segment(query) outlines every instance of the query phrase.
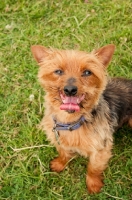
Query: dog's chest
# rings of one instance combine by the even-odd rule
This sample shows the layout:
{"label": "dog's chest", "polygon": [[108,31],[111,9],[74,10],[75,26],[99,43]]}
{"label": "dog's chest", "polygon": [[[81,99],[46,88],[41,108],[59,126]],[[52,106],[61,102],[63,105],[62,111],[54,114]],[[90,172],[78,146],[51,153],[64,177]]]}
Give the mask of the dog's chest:
{"label": "dog's chest", "polygon": [[[98,130],[97,128],[97,124],[94,124],[94,126],[90,124],[83,125],[79,128],[76,130],[71,131],[63,130],[57,132],[57,133],[53,131],[54,124],[49,121],[50,120],[45,120],[45,122],[44,124],[47,137],[50,142],[57,147],[58,146],[64,150],[65,151],[73,153],[77,153],[85,157],[88,157],[91,152],[103,150],[105,147],[111,145],[112,139],[112,134],[110,134],[110,130],[106,123],[105,127],[100,124],[98,126]],[[94,128],[95,126],[96,128],[96,129]]]}
{"label": "dog's chest", "polygon": [[73,146],[75,147],[71,146],[69,146],[61,145],[64,150],[70,152],[72,154],[78,154],[84,157],[88,157],[89,156],[89,152],[88,149],[84,149],[78,146],[78,147]]}
{"label": "dog's chest", "polygon": [[91,150],[92,142],[90,138],[89,136],[88,138],[88,134],[83,135],[83,134],[82,130],[80,134],[80,129],[75,131],[69,132],[70,131],[60,132],[58,138],[56,138],[56,141],[61,148],[62,148],[66,151],[72,153],[76,153],[82,155],[80,156],[88,157],[89,154],[89,150]]}

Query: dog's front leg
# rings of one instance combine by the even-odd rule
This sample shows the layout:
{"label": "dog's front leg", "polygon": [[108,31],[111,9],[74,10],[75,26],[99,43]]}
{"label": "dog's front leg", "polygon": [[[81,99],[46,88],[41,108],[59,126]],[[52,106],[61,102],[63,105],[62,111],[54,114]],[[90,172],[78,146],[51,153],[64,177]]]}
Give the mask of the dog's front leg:
{"label": "dog's front leg", "polygon": [[86,183],[89,193],[96,193],[100,192],[100,191],[104,184],[103,183],[103,172],[107,166],[107,164],[109,160],[112,155],[111,154],[111,148],[109,148],[107,147],[102,150],[94,152],[91,153],[89,159],[89,163],[87,168]]}
{"label": "dog's front leg", "polygon": [[74,154],[73,154],[68,151],[66,151],[62,148],[61,147],[60,145],[58,148],[57,146],[58,153],[59,151],[59,156],[53,159],[50,163],[50,168],[52,171],[59,172],[63,171],[67,164],[69,160],[73,157],[74,157]]}

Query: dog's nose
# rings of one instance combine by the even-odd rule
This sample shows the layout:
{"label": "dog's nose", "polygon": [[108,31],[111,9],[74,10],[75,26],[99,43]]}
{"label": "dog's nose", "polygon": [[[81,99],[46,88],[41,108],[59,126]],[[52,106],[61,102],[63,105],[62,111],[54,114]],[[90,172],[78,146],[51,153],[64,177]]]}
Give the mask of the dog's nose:
{"label": "dog's nose", "polygon": [[76,86],[72,86],[68,85],[64,87],[64,93],[68,96],[72,96],[76,95],[77,91],[77,87]]}

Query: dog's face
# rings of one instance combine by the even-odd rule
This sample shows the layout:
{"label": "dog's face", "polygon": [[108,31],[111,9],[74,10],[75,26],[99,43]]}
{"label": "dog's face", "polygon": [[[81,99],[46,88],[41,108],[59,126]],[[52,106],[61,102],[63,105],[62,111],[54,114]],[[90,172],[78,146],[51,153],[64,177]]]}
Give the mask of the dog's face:
{"label": "dog's face", "polygon": [[32,52],[40,67],[38,76],[41,83],[43,87],[48,94],[52,105],[57,108],[68,112],[69,113],[78,112],[82,109],[91,109],[98,101],[100,95],[103,91],[106,85],[106,79],[107,81],[105,69],[109,63],[113,54],[114,50],[114,45],[108,45],[93,52],[89,53],[79,51],[69,50],[60,50],[48,49],[38,45],[34,45],[36,46],[32,46]]}

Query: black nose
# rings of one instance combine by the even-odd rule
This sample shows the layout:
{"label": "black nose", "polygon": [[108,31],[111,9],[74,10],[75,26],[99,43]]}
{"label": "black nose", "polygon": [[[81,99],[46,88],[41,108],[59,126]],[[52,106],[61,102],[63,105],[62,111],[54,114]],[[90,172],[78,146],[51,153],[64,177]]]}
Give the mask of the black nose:
{"label": "black nose", "polygon": [[76,95],[77,91],[77,87],[75,86],[68,86],[70,85],[64,87],[64,93],[68,96],[72,96]]}

